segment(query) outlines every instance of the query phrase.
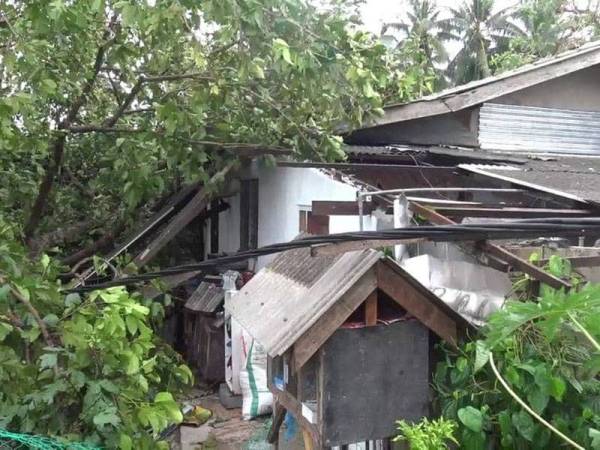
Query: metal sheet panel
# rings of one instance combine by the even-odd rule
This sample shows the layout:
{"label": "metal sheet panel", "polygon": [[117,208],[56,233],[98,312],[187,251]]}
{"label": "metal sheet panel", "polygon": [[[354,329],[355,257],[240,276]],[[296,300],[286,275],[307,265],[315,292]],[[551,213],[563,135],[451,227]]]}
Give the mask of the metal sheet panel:
{"label": "metal sheet panel", "polygon": [[487,103],[480,108],[479,127],[479,141],[482,149],[531,153],[535,152],[573,154],[600,155],[600,112],[579,111]]}

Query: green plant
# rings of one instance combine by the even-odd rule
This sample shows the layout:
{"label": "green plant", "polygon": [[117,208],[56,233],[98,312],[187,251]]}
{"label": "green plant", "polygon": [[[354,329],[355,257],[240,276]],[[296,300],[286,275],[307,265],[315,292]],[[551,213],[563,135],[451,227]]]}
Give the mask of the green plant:
{"label": "green plant", "polygon": [[139,294],[132,294],[121,288],[93,292],[86,296],[62,293],[56,264],[46,254],[36,260],[29,259],[22,245],[16,243],[10,228],[0,223],[0,428],[19,432],[32,433],[123,449],[146,449],[167,446],[157,438],[159,433],[169,425],[183,420],[180,408],[173,395],[192,381],[192,375],[179,356],[156,335],[151,325],[152,319],[158,320],[164,311],[161,303],[145,301]]}
{"label": "green plant", "polygon": [[[445,348],[445,359],[438,364],[433,383],[438,393],[439,407],[444,417],[455,420],[459,423],[458,438],[463,449],[484,449],[491,445],[497,448],[516,449],[560,448],[568,440],[579,448],[600,448],[599,430],[600,426],[600,344],[600,286],[587,285],[568,293],[545,288],[537,301],[508,301],[504,308],[491,316],[483,332],[482,340],[471,342],[457,349]],[[555,260],[556,269],[562,264]]]}
{"label": "green plant", "polygon": [[407,442],[411,450],[438,450],[448,448],[448,442],[458,443],[454,437],[454,433],[456,428],[456,422],[442,418],[429,421],[426,417],[419,422],[415,424],[410,424],[403,420],[396,421],[400,434],[394,438],[394,442],[403,441]]}

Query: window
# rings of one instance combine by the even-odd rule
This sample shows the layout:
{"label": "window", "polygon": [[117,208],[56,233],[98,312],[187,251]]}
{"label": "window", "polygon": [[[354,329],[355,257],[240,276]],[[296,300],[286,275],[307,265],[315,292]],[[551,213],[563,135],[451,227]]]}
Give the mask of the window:
{"label": "window", "polygon": [[307,210],[299,210],[299,231],[305,233],[317,235],[324,235],[329,234],[329,216],[319,215],[313,215],[311,211]]}

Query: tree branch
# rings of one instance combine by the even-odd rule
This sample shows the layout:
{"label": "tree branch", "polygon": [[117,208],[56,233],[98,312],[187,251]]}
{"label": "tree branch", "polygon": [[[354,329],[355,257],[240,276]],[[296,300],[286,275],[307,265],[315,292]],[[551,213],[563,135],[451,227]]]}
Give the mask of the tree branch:
{"label": "tree branch", "polygon": [[189,73],[177,74],[170,74],[150,76],[142,75],[136,82],[129,93],[124,99],[112,116],[104,120],[102,123],[102,128],[112,128],[131,105],[137,95],[141,90],[144,84],[148,83],[170,81],[175,81],[187,79],[191,79],[214,80],[214,78],[208,76],[204,73],[194,72]]}
{"label": "tree branch", "polygon": [[[50,160],[48,161],[44,176],[38,189],[38,193],[31,210],[30,215],[24,228],[24,235],[26,243],[29,245],[33,236],[39,225],[42,218],[45,213],[49,197],[56,177],[62,164],[66,140],[66,135],[60,134],[53,139],[49,145]],[[62,130],[69,128],[71,124],[76,118],[79,111],[85,102],[92,90],[105,57],[106,51],[116,38],[116,33],[112,39],[107,40],[115,23],[116,14],[111,20],[103,36],[104,44],[99,47],[97,51],[92,72],[86,81],[80,93],[72,103],[65,118],[59,123],[58,128]]]}
{"label": "tree branch", "polygon": [[45,323],[44,323],[37,310],[31,303],[28,299],[23,296],[16,288],[9,284],[10,290],[14,297],[22,303],[32,315],[39,327],[45,342],[49,347],[53,347],[54,343]]}

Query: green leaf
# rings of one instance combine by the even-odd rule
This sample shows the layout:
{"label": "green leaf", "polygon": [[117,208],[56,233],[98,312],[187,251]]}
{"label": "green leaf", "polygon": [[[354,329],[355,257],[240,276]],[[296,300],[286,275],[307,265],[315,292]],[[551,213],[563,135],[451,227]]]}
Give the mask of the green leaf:
{"label": "green leaf", "polygon": [[474,365],[474,373],[476,373],[486,365],[489,359],[490,352],[486,345],[484,341],[478,340],[476,343],[476,349]]}
{"label": "green leaf", "polygon": [[600,433],[597,429],[591,428],[588,430],[588,434],[592,441],[591,442],[591,448],[594,450],[600,450]]}
{"label": "green leaf", "polygon": [[93,423],[97,426],[101,427],[107,425],[112,425],[116,427],[121,423],[121,419],[117,414],[117,407],[112,406],[97,414],[93,418]]}
{"label": "green leaf", "polygon": [[2,322],[0,322],[0,342],[2,341],[12,332],[14,328],[12,325]]}
{"label": "green leaf", "polygon": [[123,355],[125,359],[125,374],[130,375],[137,373],[139,370],[140,366],[138,357],[130,351],[126,351]]}
{"label": "green leaf", "polygon": [[70,307],[78,305],[81,303],[81,298],[79,294],[75,293],[69,293],[65,298],[65,306],[69,308]]}
{"label": "green leaf", "polygon": [[531,407],[538,413],[541,414],[546,407],[549,401],[549,395],[546,393],[538,389],[534,389],[533,392],[528,395],[527,398]]}
{"label": "green leaf", "polygon": [[169,402],[171,403],[175,401],[171,393],[167,392],[159,392],[155,397],[154,402],[157,403]]}
{"label": "green leaf", "polygon": [[52,368],[57,366],[57,354],[55,353],[46,353],[48,354],[43,354],[40,358],[40,368],[43,369],[48,368]]}
{"label": "green leaf", "polygon": [[566,390],[566,385],[565,381],[561,378],[557,377],[551,377],[550,382],[550,394],[559,402],[561,402]]}
{"label": "green leaf", "polygon": [[181,423],[183,420],[183,415],[177,403],[166,403],[162,404],[162,406],[164,410],[165,409],[167,413],[169,418],[175,423]]}
{"label": "green leaf", "polygon": [[122,433],[119,437],[119,449],[122,450],[132,450],[133,448],[133,442],[130,436],[127,435]]}
{"label": "green leaf", "polygon": [[467,407],[459,409],[457,414],[460,421],[469,429],[474,432],[479,432],[483,430],[483,415],[481,411],[471,406],[467,406]]}
{"label": "green leaf", "polygon": [[535,431],[535,425],[532,418],[526,411],[520,411],[512,415],[512,422],[515,427],[521,436],[525,438],[526,440],[531,442],[533,439]]}
{"label": "green leaf", "polygon": [[41,258],[41,263],[43,268],[46,269],[47,269],[50,263],[50,259],[48,255],[47,254],[43,254]]}

